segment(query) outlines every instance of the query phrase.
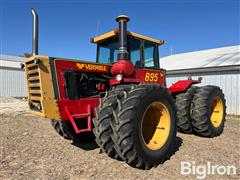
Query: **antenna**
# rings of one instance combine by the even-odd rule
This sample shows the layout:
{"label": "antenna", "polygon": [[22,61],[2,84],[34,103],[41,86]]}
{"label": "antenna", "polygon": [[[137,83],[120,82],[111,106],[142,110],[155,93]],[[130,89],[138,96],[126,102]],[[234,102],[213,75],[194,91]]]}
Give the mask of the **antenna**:
{"label": "antenna", "polygon": [[100,25],[100,20],[98,20],[97,23],[95,35],[96,37],[98,34],[98,33]]}
{"label": "antenna", "polygon": [[169,47],[170,53],[171,56],[173,53],[173,47],[171,46]]}

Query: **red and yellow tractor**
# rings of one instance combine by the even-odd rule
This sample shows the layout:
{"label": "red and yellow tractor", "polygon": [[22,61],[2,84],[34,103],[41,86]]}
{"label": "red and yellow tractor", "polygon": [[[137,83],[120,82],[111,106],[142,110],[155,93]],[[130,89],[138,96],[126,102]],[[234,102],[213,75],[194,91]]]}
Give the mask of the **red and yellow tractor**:
{"label": "red and yellow tractor", "polygon": [[57,132],[65,138],[80,142],[87,142],[94,139],[104,153],[112,158],[121,159],[131,166],[144,169],[148,169],[161,163],[170,157],[174,148],[177,130],[184,133],[193,133],[206,137],[214,137],[220,135],[223,130],[226,113],[225,99],[221,89],[215,86],[195,86],[201,82],[201,77],[197,80],[188,79],[178,81],[169,87],[166,87],[166,71],[160,68],[159,61],[159,46],[164,44],[164,40],[158,40],[135,33],[127,31],[128,17],[123,15],[117,17],[116,20],[119,24],[119,28],[91,39],[92,42],[97,44],[97,54],[96,63],[38,55],[38,16],[35,10],[32,10],[33,18],[33,55],[26,59],[22,66],[25,70],[28,92],[28,100],[30,112],[49,118]]}

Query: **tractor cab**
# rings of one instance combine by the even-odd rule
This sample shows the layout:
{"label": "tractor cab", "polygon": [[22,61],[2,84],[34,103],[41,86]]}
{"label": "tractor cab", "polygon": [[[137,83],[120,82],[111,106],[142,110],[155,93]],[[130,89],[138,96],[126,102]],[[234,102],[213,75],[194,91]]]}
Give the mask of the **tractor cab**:
{"label": "tractor cab", "polygon": [[[162,40],[158,40],[151,38],[138,34],[132,32],[128,32],[127,35],[127,50],[129,54],[129,59],[135,67],[136,68],[159,69],[160,69],[159,64],[159,50],[158,46],[163,44],[165,42]],[[96,37],[92,38],[91,39],[91,43],[92,42],[97,44],[97,51],[96,62],[102,64],[113,64],[117,62],[118,60],[119,38],[118,33],[119,35],[119,31],[118,29],[114,29],[114,30]]]}

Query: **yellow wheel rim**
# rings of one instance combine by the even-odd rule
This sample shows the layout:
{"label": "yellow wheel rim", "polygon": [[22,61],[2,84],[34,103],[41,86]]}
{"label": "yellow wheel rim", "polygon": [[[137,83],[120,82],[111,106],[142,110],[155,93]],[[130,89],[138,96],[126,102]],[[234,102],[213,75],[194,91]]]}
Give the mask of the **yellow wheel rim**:
{"label": "yellow wheel rim", "polygon": [[151,150],[158,150],[162,148],[166,142],[170,133],[171,123],[170,114],[166,106],[161,102],[156,101],[151,104],[150,104],[144,113],[142,120],[141,127],[141,131],[142,137],[146,146]]}
{"label": "yellow wheel rim", "polygon": [[223,119],[223,112],[224,110],[223,103],[220,97],[218,97],[218,96],[214,98],[211,103],[211,115],[210,119],[213,126],[217,128],[218,127],[219,127]]}

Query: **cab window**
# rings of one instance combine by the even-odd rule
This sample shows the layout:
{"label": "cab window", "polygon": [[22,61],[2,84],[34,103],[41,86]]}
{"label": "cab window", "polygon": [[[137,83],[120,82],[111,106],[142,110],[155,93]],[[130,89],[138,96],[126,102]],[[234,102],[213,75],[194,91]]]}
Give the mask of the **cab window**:
{"label": "cab window", "polygon": [[110,40],[109,40],[105,42],[98,44],[97,61],[99,63],[107,64],[111,64],[115,62],[117,62],[118,45],[118,40],[116,39],[112,39]]}
{"label": "cab window", "polygon": [[145,42],[144,45],[144,67],[148,68],[152,68],[159,69],[159,65],[158,52],[158,46],[156,44],[148,42]]}
{"label": "cab window", "polygon": [[[158,45],[153,43],[129,36],[128,39],[128,47],[129,57],[134,66],[138,68],[142,68],[159,69],[158,49]],[[115,39],[109,39],[106,41],[98,44],[97,53],[97,62],[99,63],[108,64],[112,64],[116,62],[117,62],[118,48],[118,38],[113,38]]]}
{"label": "cab window", "polygon": [[131,37],[129,37],[128,48],[129,56],[131,61],[135,67],[142,67],[141,58],[141,40]]}
{"label": "cab window", "polygon": [[[116,62],[117,62],[118,48],[118,38],[114,38],[116,39],[111,39],[104,42],[98,44],[97,61],[99,63],[108,64],[112,64]],[[128,39],[128,47],[129,57],[131,61],[135,66],[139,67],[142,65],[141,60],[141,51],[140,47],[141,45],[141,41],[138,39],[133,38],[129,36]]]}

